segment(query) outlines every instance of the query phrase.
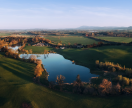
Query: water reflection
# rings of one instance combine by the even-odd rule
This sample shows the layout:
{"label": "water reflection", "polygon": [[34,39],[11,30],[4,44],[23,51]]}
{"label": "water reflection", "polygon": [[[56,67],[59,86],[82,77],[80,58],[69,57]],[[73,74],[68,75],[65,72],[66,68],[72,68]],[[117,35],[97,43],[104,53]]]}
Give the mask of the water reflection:
{"label": "water reflection", "polygon": [[[50,81],[55,81],[57,76],[57,75],[61,75],[65,76],[66,80],[65,81],[69,83],[73,83],[71,82],[75,81],[77,75],[79,74],[82,81],[85,82],[89,82],[90,78],[92,77],[96,77],[99,75],[92,74],[90,73],[90,69],[83,66],[77,65],[72,63],[72,61],[65,59],[62,55],[50,53],[50,54],[33,54],[37,56],[37,58],[37,59],[41,59],[44,66],[47,72],[49,72],[49,76],[47,76],[47,79]],[[32,54],[21,54],[20,57],[22,58],[24,55],[27,60]],[[36,55],[40,55],[38,56]]]}

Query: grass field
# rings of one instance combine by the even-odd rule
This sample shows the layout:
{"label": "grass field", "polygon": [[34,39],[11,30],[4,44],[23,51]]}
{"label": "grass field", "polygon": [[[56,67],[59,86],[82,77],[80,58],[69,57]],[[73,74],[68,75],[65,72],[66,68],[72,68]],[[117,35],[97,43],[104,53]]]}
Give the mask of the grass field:
{"label": "grass field", "polygon": [[53,36],[51,37],[45,37],[43,38],[50,39],[52,42],[53,40],[55,44],[60,43],[58,42],[62,41],[62,44],[68,45],[69,41],[70,42],[72,46],[74,43],[86,45],[89,44],[97,43],[99,42],[93,39],[87,38],[80,36],[64,36],[66,37],[62,36]]}
{"label": "grass field", "polygon": [[95,37],[97,38],[106,40],[116,42],[123,42],[127,43],[132,42],[132,38],[126,37]]}
{"label": "grass field", "polygon": [[0,33],[0,36],[8,36],[12,34],[9,33]]}
{"label": "grass field", "polygon": [[95,68],[95,60],[99,60],[103,62],[107,61],[121,64],[123,67],[124,65],[128,68],[132,68],[132,47],[130,46],[105,46],[96,48],[82,49],[63,49],[65,50],[57,49],[59,50],[55,49],[46,47],[32,46],[26,46],[25,49],[32,49],[33,51],[33,53],[43,53],[44,49],[51,50],[53,50],[58,53],[62,55],[67,59],[73,60],[78,64],[85,66],[91,69],[92,70],[96,69]]}
{"label": "grass field", "polygon": [[33,49],[32,50],[34,54],[44,54],[44,50],[49,50],[47,51],[52,50],[54,49],[52,47],[48,47],[36,46],[27,46],[27,45],[23,48],[27,50]]}
{"label": "grass field", "polygon": [[30,103],[33,107],[34,108],[122,108],[126,107],[127,108],[131,108],[132,104],[132,96],[128,96],[110,97],[98,97],[73,94],[66,93],[60,92],[55,91],[44,87],[33,83],[32,78],[34,77],[33,72],[33,70],[35,66],[35,64],[28,63],[21,61],[4,57],[1,52],[0,55],[0,108],[22,108],[21,106],[23,102],[28,103]]}

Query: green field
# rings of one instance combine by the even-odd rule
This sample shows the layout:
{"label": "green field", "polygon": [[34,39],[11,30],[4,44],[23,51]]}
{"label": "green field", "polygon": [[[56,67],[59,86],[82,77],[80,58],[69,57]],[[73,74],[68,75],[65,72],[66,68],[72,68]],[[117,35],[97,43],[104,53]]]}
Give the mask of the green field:
{"label": "green field", "polygon": [[61,50],[62,49],[55,49],[47,47],[31,46],[26,46],[25,49],[32,49],[33,51],[33,53],[43,53],[44,49],[51,50],[53,50],[58,53],[62,55],[67,59],[73,60],[78,64],[85,66],[91,69],[91,70],[95,70],[95,60],[99,60],[103,62],[107,61],[121,64],[123,67],[124,65],[128,68],[132,68],[132,47],[130,46],[105,46],[96,48],[80,49],[71,49],[73,48]]}
{"label": "green field", "polygon": [[72,45],[76,43],[79,44],[87,45],[88,44],[98,43],[100,41],[97,41],[93,39],[88,38],[80,36],[54,36],[50,37],[43,37],[52,41],[54,41],[55,44],[60,43],[58,42],[62,41],[62,44],[68,45],[69,42],[71,45]]}
{"label": "green field", "polygon": [[0,33],[0,36],[7,36],[11,35],[11,33]]}
{"label": "green field", "polygon": [[35,64],[25,62],[5,57],[0,52],[0,108],[22,108],[21,106],[23,102],[31,104],[33,107],[34,108],[122,108],[126,107],[127,108],[131,108],[132,104],[132,96],[103,97],[97,97],[85,95],[80,95],[68,93],[58,92],[39,85],[35,84],[32,79],[34,77],[33,72],[33,70],[35,66]]}
{"label": "green field", "polygon": [[122,42],[127,43],[132,42],[132,38],[126,37],[96,37],[96,38],[105,40],[109,41],[118,42]]}
{"label": "green field", "polygon": [[53,48],[52,47],[48,47],[36,46],[27,46],[27,45],[23,48],[27,50],[33,49],[32,50],[34,54],[44,54],[44,50],[49,50],[47,51],[52,50],[53,52]]}

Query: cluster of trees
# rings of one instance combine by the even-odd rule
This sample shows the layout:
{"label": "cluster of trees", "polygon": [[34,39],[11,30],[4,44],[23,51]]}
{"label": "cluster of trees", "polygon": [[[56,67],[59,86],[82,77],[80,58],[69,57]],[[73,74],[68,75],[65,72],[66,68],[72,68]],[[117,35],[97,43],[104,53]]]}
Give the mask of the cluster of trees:
{"label": "cluster of trees", "polygon": [[[20,53],[19,55],[17,50],[15,50],[9,49],[7,45],[6,46],[2,46],[1,51],[5,52],[5,55],[9,57],[12,57],[16,59],[17,57],[17,59],[20,58]],[[3,45],[3,44],[2,43],[2,45]]]}
{"label": "cluster of trees", "polygon": [[[126,87],[125,89],[121,89],[121,86],[118,82],[116,85],[112,85],[112,82],[110,81],[107,80],[109,79],[104,79],[101,81],[103,82],[98,85],[90,84],[85,85],[82,81],[81,82],[80,75],[77,75],[76,79],[77,80],[72,83],[74,84],[70,86],[73,86],[73,93],[83,94],[98,95],[104,96],[109,95],[114,95],[123,94],[121,93],[125,92]],[[65,77],[61,75],[59,77],[58,75],[56,81],[57,83],[60,87],[60,91],[64,90],[62,89],[63,87]],[[50,82],[49,85],[50,88],[54,88],[55,86],[53,82]]]}
{"label": "cluster of trees", "polygon": [[126,68],[126,74],[130,77],[132,77],[132,69],[130,68]]}
{"label": "cluster of trees", "polygon": [[0,51],[4,46],[8,46],[8,42],[4,41],[4,38],[2,41],[0,38]]}
{"label": "cluster of trees", "polygon": [[5,54],[6,56],[15,58],[16,59],[20,58],[20,54],[18,54],[18,51],[10,49],[8,49]]}
{"label": "cluster of trees", "polygon": [[102,35],[114,37],[132,37],[132,33],[124,32],[113,32],[109,31],[111,32],[97,32],[99,33],[96,32],[97,37],[98,35]]}
{"label": "cluster of trees", "polygon": [[58,75],[56,79],[56,81],[60,87],[60,91],[62,91],[62,85],[63,87],[65,77],[62,75]]}
{"label": "cluster of trees", "polygon": [[117,63],[117,64],[112,63],[114,62],[99,62],[99,60],[96,60],[95,63],[98,68],[108,70],[114,72],[120,70],[124,71],[126,69],[125,66],[124,64],[124,67],[123,67]]}
{"label": "cluster of trees", "polygon": [[92,43],[94,44],[88,45],[85,47],[90,48],[103,45],[104,44],[101,40],[100,42],[97,43],[99,44]]}
{"label": "cluster of trees", "polygon": [[[38,79],[39,80],[38,78],[41,76],[43,71],[45,71],[44,67],[42,67],[42,61],[37,59],[36,55],[31,55],[27,61],[31,62],[32,63],[36,63],[36,66],[34,70],[34,74],[37,80]],[[22,58],[25,60],[25,57]]]}
{"label": "cluster of trees", "polygon": [[51,43],[51,40],[47,39],[37,36],[36,35],[33,39],[32,37],[32,42],[35,43],[41,42],[42,43]]}
{"label": "cluster of trees", "polygon": [[77,80],[73,82],[73,92],[76,93],[82,93],[82,92],[84,89],[84,85],[80,78],[80,75],[77,75],[76,79]]}
{"label": "cluster of trees", "polygon": [[123,85],[128,85],[132,84],[132,79],[131,78],[123,77],[122,75],[118,75],[116,79],[117,79],[117,82],[118,80],[120,84]]}
{"label": "cluster of trees", "polygon": [[29,57],[29,61],[35,63],[36,63],[37,58],[36,55],[32,55]]}
{"label": "cluster of trees", "polygon": [[9,42],[9,45],[14,45],[19,43],[24,44],[26,43],[28,39],[27,38],[19,37],[15,37],[11,36],[13,37],[9,36],[11,37],[6,37],[3,39],[7,42]]}

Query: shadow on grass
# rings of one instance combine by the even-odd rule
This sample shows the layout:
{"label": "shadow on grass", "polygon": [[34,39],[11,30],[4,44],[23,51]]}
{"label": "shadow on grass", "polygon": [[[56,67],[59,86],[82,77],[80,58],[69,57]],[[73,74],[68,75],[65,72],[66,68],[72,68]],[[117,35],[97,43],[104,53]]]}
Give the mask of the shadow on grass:
{"label": "shadow on grass", "polygon": [[[11,63],[7,62],[9,63],[5,62],[5,64],[9,65],[14,68],[23,72],[25,72],[26,69],[26,75],[28,73],[29,74],[33,74],[33,69],[31,68],[30,70],[30,67],[29,66],[24,64],[23,66],[23,63],[18,63],[20,64],[15,63]],[[29,68],[25,68],[28,67],[29,67]],[[19,66],[19,67],[18,68],[18,66]]]}
{"label": "shadow on grass", "polygon": [[2,97],[0,97],[0,106],[3,106],[7,101],[7,99]]}
{"label": "shadow on grass", "polygon": [[8,67],[9,66],[1,65],[4,69],[12,73],[18,77],[30,82],[32,82],[32,80],[33,76],[29,76],[21,73],[15,70]]}

